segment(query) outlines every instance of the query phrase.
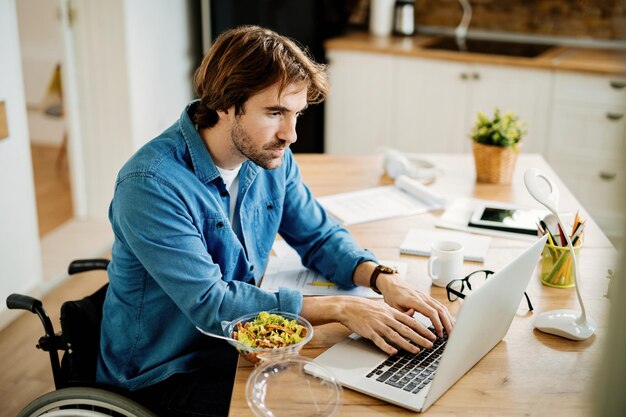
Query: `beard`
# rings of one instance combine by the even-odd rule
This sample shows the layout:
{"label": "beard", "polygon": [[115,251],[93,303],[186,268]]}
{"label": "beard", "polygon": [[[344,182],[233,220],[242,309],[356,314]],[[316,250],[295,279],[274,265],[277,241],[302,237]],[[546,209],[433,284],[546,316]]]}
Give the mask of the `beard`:
{"label": "beard", "polygon": [[277,151],[284,150],[289,146],[285,141],[278,139],[276,141],[260,146],[256,146],[253,139],[237,121],[231,132],[231,141],[237,151],[255,164],[266,169],[277,169],[282,163],[283,152],[279,156]]}

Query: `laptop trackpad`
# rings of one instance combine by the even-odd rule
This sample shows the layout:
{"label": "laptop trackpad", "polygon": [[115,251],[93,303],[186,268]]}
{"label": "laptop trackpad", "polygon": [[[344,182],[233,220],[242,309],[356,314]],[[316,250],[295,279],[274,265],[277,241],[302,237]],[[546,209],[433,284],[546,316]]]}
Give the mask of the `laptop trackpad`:
{"label": "laptop trackpad", "polygon": [[316,362],[321,363],[332,368],[349,370],[364,373],[380,362],[386,359],[388,355],[381,351],[373,342],[354,333],[335,345],[332,350],[333,354],[325,355],[326,351],[316,358]]}

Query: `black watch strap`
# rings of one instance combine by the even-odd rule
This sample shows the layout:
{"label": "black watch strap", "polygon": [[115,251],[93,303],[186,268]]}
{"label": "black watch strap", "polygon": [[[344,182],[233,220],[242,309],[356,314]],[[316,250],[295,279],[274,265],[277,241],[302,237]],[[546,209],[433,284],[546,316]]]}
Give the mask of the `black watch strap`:
{"label": "black watch strap", "polygon": [[375,293],[381,294],[381,292],[376,285],[377,279],[381,273],[386,274],[393,274],[397,272],[397,270],[391,267],[383,265],[377,265],[372,274],[370,278],[370,287]]}

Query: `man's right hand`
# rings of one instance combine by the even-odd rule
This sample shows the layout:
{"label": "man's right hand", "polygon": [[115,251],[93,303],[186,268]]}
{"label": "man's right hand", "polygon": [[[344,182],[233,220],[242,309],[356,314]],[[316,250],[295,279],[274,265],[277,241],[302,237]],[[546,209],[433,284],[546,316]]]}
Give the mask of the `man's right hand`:
{"label": "man's right hand", "polygon": [[419,352],[419,347],[431,348],[436,336],[428,328],[412,317],[414,311],[410,310],[404,313],[383,302],[363,298],[344,296],[334,297],[312,297],[304,298],[301,315],[315,325],[333,322],[340,322],[354,332],[373,341],[380,349],[391,355],[396,354],[399,348],[415,353]]}

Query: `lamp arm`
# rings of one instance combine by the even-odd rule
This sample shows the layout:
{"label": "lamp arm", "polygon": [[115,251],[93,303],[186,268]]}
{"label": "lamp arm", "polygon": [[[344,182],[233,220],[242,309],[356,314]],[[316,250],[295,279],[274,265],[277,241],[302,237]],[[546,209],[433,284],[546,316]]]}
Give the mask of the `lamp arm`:
{"label": "lamp arm", "polygon": [[575,286],[577,297],[581,310],[581,314],[578,320],[579,323],[583,323],[587,320],[586,316],[586,312],[582,298],[580,292],[580,283],[578,265],[577,259],[571,239],[569,235],[565,231],[566,229],[560,217],[556,211],[554,211],[557,221],[560,226],[563,235],[567,243],[570,253],[572,257]]}

